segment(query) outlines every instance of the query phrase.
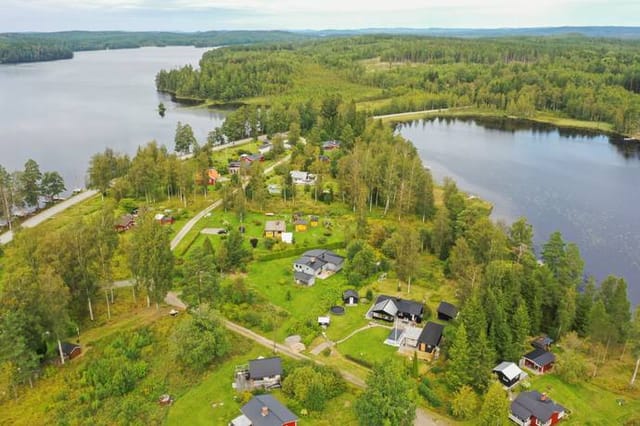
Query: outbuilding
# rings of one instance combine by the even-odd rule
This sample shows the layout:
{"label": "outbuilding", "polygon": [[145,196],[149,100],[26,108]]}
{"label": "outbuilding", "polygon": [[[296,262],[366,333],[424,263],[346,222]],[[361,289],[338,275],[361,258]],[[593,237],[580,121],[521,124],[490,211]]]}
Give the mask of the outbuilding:
{"label": "outbuilding", "polygon": [[458,308],[452,304],[445,301],[441,301],[437,309],[438,320],[450,321],[458,317]]}
{"label": "outbuilding", "polygon": [[350,289],[345,291],[344,291],[342,296],[344,304],[350,306],[357,305],[359,301],[359,296],[356,290]]}
{"label": "outbuilding", "polygon": [[498,365],[492,370],[496,375],[500,382],[508,388],[510,388],[527,375],[513,362],[503,362]]}

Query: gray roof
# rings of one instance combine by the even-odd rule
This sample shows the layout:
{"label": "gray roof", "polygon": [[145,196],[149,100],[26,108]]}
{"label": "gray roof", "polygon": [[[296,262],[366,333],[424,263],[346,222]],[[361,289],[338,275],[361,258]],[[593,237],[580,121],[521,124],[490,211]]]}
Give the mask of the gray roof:
{"label": "gray roof", "polygon": [[385,295],[380,295],[376,300],[376,305],[377,305],[384,301],[391,299],[396,307],[397,311],[407,314],[418,316],[422,316],[424,312],[424,307],[422,303],[417,302],[389,296]]}
{"label": "gray roof", "polygon": [[[268,394],[257,395],[241,408],[241,412],[248,418],[251,420],[253,426],[282,426],[282,424],[299,420],[297,416],[272,396]],[[262,414],[263,407],[268,407],[268,415],[264,416]]]}
{"label": "gray roof", "polygon": [[294,279],[301,282],[306,284],[310,284],[314,279],[314,276],[312,275],[307,274],[303,272],[296,271],[295,273],[294,271]]}
{"label": "gray roof", "polygon": [[498,372],[504,375],[508,380],[512,380],[519,376],[519,375],[523,373],[521,369],[513,362],[503,362],[498,365],[491,371]]}
{"label": "gray roof", "polygon": [[555,362],[555,356],[553,353],[537,348],[523,356],[525,358],[532,361],[536,364],[540,366],[545,366],[551,363]]}
{"label": "gray roof", "polygon": [[521,392],[516,399],[511,404],[511,411],[514,416],[524,421],[528,420],[532,415],[538,419],[543,423],[547,422],[552,416],[554,412],[564,412],[565,408],[547,397],[543,397],[541,393],[537,391]]}
{"label": "gray roof", "polygon": [[269,358],[262,358],[251,360],[249,362],[249,377],[252,379],[260,379],[277,375],[282,375],[282,365],[280,357],[271,357]]}
{"label": "gray roof", "polygon": [[338,266],[344,264],[344,258],[341,256],[331,251],[322,249],[315,249],[307,251],[302,256],[313,257],[318,258],[324,260],[325,262],[334,264]]}
{"label": "gray roof", "polygon": [[359,299],[359,295],[358,295],[357,291],[356,291],[352,289],[349,289],[343,292],[343,299],[345,300],[351,297],[353,297],[357,299]]}
{"label": "gray roof", "polygon": [[327,263],[322,260],[318,258],[305,256],[304,255],[298,259],[293,263],[295,264],[304,265],[309,267],[316,271],[322,268],[322,267]]}
{"label": "gray roof", "polygon": [[444,327],[443,325],[432,322],[427,322],[420,335],[418,341],[434,347],[439,345],[442,335]]}
{"label": "gray roof", "polygon": [[68,356],[76,349],[80,349],[81,348],[79,345],[67,342],[61,342],[61,347],[63,355]]}
{"label": "gray roof", "polygon": [[286,230],[286,223],[282,220],[277,220],[275,221],[266,221],[265,224],[265,231],[268,232],[285,232]]}

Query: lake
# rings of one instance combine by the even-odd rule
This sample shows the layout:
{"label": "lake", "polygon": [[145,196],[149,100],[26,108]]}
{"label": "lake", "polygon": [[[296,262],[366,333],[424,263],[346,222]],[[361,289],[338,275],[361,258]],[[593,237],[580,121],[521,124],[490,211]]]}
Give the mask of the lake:
{"label": "lake", "polygon": [[[134,154],[137,147],[154,139],[172,149],[177,121],[190,124],[198,141],[204,141],[209,131],[222,124],[225,116],[220,112],[184,107],[172,102],[170,97],[156,92],[154,78],[161,68],[172,68],[188,64],[197,67],[202,54],[209,49],[186,47],[149,47],[136,49],[78,52],[72,60],[13,65],[0,65],[0,164],[11,171],[22,168],[27,159],[32,158],[39,163],[42,171],[58,170],[63,176],[68,189],[84,186],[86,172],[91,155],[110,147],[119,152]],[[167,108],[165,118],[158,116],[157,107],[162,100]]]}
{"label": "lake", "polygon": [[401,125],[398,129],[403,136],[413,141],[425,165],[431,169],[435,178],[440,181],[446,176],[452,177],[464,191],[494,203],[493,217],[509,223],[524,215],[534,227],[537,253],[553,231],[561,231],[565,240],[577,243],[585,260],[587,273],[596,277],[599,281],[609,274],[624,276],[629,286],[629,296],[633,304],[640,304],[640,227],[637,222],[640,209],[640,147],[605,135],[563,130],[539,124],[500,120],[485,121],[453,119],[432,119]]}

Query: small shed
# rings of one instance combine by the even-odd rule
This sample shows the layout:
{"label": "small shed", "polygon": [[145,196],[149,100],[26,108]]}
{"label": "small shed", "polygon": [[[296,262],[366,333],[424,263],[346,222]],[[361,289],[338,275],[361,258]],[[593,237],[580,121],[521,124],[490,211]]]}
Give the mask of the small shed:
{"label": "small shed", "polygon": [[135,217],[131,214],[128,214],[121,216],[116,223],[115,226],[116,231],[121,232],[127,231],[128,230],[132,228],[135,224]]}
{"label": "small shed", "polygon": [[310,226],[313,227],[318,227],[319,225],[319,217],[314,215],[310,216]]}
{"label": "small shed", "polygon": [[455,319],[458,315],[458,308],[452,304],[445,301],[441,301],[437,309],[437,314],[439,320],[449,321]]}
{"label": "small shed", "polygon": [[545,351],[549,351],[552,343],[555,341],[546,335],[542,335],[534,339],[531,343],[531,345],[535,348],[540,349]]}
{"label": "small shed", "polygon": [[359,301],[359,296],[356,290],[352,289],[347,289],[349,290],[344,291],[342,296],[344,304],[348,306],[350,306],[357,305]]}
{"label": "small shed", "polygon": [[82,352],[80,345],[75,344],[68,342],[61,342],[60,346],[62,351],[62,355],[65,360],[71,360],[79,356]]}
{"label": "small shed", "polygon": [[281,239],[283,243],[289,244],[293,244],[293,233],[291,232],[283,232],[281,235]]}
{"label": "small shed", "polygon": [[330,323],[330,317],[328,316],[319,316],[318,319],[318,323],[319,325],[324,327],[328,327]]}
{"label": "small shed", "polygon": [[304,219],[297,219],[294,223],[296,232],[303,232],[307,231],[308,227],[308,221]]}
{"label": "small shed", "polygon": [[500,382],[508,388],[510,388],[527,375],[513,362],[503,362],[498,365],[492,370],[496,375]]}

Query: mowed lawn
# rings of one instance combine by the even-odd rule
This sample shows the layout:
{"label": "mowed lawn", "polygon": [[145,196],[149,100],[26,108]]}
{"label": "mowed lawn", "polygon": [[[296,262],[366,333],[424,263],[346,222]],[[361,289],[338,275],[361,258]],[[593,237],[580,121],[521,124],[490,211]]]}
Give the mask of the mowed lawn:
{"label": "mowed lawn", "polygon": [[[166,425],[225,425],[240,414],[241,403],[236,400],[237,392],[232,388],[233,374],[236,367],[260,356],[272,356],[269,350],[254,343],[251,350],[244,354],[230,358],[208,375],[198,384],[177,399],[169,410],[166,421]],[[322,412],[311,412],[304,416],[300,416],[300,407],[293,401],[289,400],[279,389],[271,393],[301,418],[299,424],[313,426],[330,426],[336,424],[352,426],[358,425],[353,406],[358,394],[357,390],[349,388],[344,394],[330,401]]]}
{"label": "mowed lawn", "polygon": [[[551,399],[567,408],[571,413],[567,419],[563,420],[562,424],[581,425],[623,425],[628,420],[640,415],[640,400],[635,400],[619,395],[587,382],[573,385],[564,382],[557,376],[550,374],[539,377],[534,377],[530,380],[532,384],[532,389],[547,393]],[[619,399],[626,400],[622,406],[617,403]]]}
{"label": "mowed lawn", "polygon": [[[327,315],[329,307],[335,304],[342,305],[342,291],[349,288],[345,281],[344,273],[340,272],[324,280],[317,279],[315,285],[308,287],[294,283],[292,264],[298,256],[261,262],[254,262],[249,265],[247,276],[248,284],[271,303],[287,311],[289,315],[281,324],[276,333],[276,339],[283,340],[287,335],[287,329],[295,322],[308,319],[316,321],[318,316]],[[332,315],[333,319],[338,318]]]}
{"label": "mowed lawn", "polygon": [[392,346],[386,345],[383,343],[390,333],[390,329],[383,327],[374,327],[359,332],[344,342],[337,345],[336,349],[343,355],[347,355],[367,361],[371,363],[384,363],[397,354],[397,348]]}

